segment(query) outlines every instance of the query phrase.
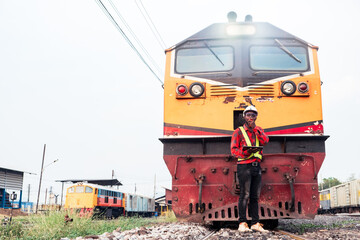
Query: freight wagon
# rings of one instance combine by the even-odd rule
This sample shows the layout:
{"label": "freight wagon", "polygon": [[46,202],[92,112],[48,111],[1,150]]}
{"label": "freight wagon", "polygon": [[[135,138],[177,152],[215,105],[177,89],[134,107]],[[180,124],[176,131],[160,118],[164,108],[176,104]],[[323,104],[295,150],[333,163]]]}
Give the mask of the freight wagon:
{"label": "freight wagon", "polygon": [[151,216],[154,214],[155,210],[155,199],[133,194],[127,194],[125,211],[128,216],[138,215],[141,216]]}
{"label": "freight wagon", "polygon": [[118,217],[124,215],[131,216],[135,215],[148,216],[154,215],[155,211],[155,199],[133,194],[124,193],[118,190],[111,188],[99,185],[87,183],[79,182],[67,188],[65,205],[64,209],[73,209],[77,210],[81,213],[87,213],[95,215],[103,215],[108,218],[113,217]]}
{"label": "freight wagon", "polygon": [[319,213],[343,213],[341,212],[348,213],[359,212],[360,208],[360,179],[351,181],[326,189],[319,192],[320,206]]}

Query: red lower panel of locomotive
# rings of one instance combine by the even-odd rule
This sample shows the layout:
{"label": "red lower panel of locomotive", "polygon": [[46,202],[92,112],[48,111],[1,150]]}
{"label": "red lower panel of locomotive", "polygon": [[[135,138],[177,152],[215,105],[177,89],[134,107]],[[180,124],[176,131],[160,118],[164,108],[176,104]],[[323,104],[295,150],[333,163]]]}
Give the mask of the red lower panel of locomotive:
{"label": "red lower panel of locomotive", "polygon": [[[195,154],[199,151],[193,149],[194,143],[186,143],[187,155],[169,155],[165,153],[177,152],[175,145],[170,145],[164,140],[164,159],[172,176],[172,206],[176,216],[180,219],[193,222],[212,221],[238,221],[238,212],[237,208],[239,195],[239,187],[237,181],[237,161],[228,154],[206,154],[218,151],[227,144],[214,144],[214,140],[212,146],[218,149],[208,151],[211,144],[201,143],[205,154]],[[318,153],[312,148],[311,152],[275,153],[265,153],[261,163],[262,181],[261,193],[259,201],[259,213],[260,219],[299,218],[313,218],[317,212],[319,205],[317,175],[325,157],[324,141],[326,137],[318,139],[320,147]],[[178,142],[176,146],[185,145]],[[305,148],[299,143],[300,149]]]}

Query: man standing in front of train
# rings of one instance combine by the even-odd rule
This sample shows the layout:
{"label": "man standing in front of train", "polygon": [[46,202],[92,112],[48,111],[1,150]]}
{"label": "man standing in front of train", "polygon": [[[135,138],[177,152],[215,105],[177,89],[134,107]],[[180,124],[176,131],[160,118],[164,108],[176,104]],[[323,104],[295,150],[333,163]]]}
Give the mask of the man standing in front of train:
{"label": "man standing in front of train", "polygon": [[[253,106],[248,106],[243,113],[245,124],[234,131],[231,142],[231,153],[238,159],[237,166],[237,173],[240,186],[240,193],[238,206],[239,214],[239,231],[243,232],[250,231],[267,232],[259,222],[258,205],[258,201],[261,189],[261,169],[260,164],[263,155],[261,146],[263,146],[268,143],[269,139],[264,130],[255,124],[258,114],[257,109]],[[250,199],[249,206],[249,211],[251,219],[251,231],[247,225],[246,212],[249,198]]]}

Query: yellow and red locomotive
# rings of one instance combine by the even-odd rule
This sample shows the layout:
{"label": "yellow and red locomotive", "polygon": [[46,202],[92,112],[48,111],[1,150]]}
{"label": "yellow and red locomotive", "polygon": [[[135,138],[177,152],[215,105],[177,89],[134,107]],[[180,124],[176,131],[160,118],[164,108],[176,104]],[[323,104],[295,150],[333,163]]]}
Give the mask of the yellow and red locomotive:
{"label": "yellow and red locomotive", "polygon": [[264,149],[264,158],[262,164],[262,186],[259,207],[260,218],[276,225],[278,218],[313,218],[319,206],[317,179],[317,175],[325,157],[325,141],[328,136],[323,136],[323,123],[320,79],[317,54],[317,47],[285,31],[265,22],[253,22],[250,15],[244,22],[236,22],[233,17],[235,13],[229,13],[229,22],[213,24],[170,48],[166,50],[166,64],[164,88],[164,137],[160,139],[164,146],[164,159],[172,176],[172,206],[177,218],[189,221],[237,221],[238,188],[236,172],[237,160],[230,155],[230,142],[233,131],[243,123],[242,113],[247,106],[255,105],[259,112],[257,124],[263,128],[270,138],[270,142]]}
{"label": "yellow and red locomotive", "polygon": [[125,193],[122,192],[113,188],[85,182],[79,182],[67,188],[66,199],[64,208],[69,209],[78,210],[81,214],[102,215],[109,218],[123,216],[123,215],[130,216],[134,215],[141,216],[153,216],[155,213],[155,199],[135,194]]}

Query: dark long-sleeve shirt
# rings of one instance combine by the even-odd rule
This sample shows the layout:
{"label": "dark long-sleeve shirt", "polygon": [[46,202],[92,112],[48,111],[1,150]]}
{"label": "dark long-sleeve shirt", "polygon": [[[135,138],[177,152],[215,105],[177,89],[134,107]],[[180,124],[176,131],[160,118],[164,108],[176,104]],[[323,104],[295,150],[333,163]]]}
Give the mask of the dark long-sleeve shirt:
{"label": "dark long-sleeve shirt", "polygon": [[[245,150],[244,151],[243,146],[247,146],[246,140],[245,139],[242,133],[240,128],[237,128],[234,132],[232,136],[231,145],[231,154],[237,158],[243,159],[247,160],[239,161],[238,164],[245,164],[257,161],[260,162],[260,159],[255,157],[251,157],[250,159],[245,159],[248,158],[251,154],[252,153],[248,151],[250,150]],[[257,126],[252,130],[251,130],[245,125],[243,126],[247,134],[248,135],[252,146],[256,146],[256,135],[258,138],[260,147],[261,146],[263,146],[267,144],[269,140],[268,136],[266,135],[264,131],[261,127]],[[262,149],[260,152],[261,156],[263,154]]]}

